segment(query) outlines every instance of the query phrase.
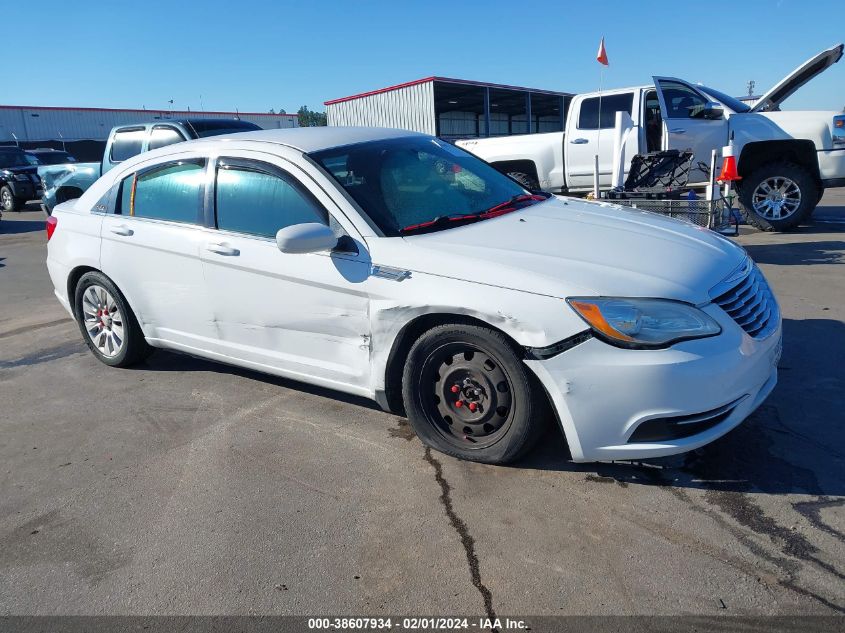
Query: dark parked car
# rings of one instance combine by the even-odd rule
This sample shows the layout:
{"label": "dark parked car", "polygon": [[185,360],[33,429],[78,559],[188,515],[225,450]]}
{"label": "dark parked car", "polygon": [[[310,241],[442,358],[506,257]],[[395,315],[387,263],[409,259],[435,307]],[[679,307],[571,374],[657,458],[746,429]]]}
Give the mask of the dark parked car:
{"label": "dark parked car", "polygon": [[41,180],[38,174],[37,167],[31,163],[24,151],[17,147],[0,147],[0,207],[4,211],[8,212],[20,210],[27,201],[41,198],[43,191]]}

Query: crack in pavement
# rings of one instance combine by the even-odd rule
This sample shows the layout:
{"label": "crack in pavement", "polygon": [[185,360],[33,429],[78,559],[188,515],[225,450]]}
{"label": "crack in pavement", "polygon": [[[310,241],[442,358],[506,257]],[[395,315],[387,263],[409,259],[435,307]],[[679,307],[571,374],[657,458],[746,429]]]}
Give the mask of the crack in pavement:
{"label": "crack in pavement", "polygon": [[[441,490],[440,501],[452,526],[458,534],[465,552],[473,584],[482,596],[487,617],[493,622],[497,618],[493,607],[492,594],[482,581],[478,557],[475,550],[475,541],[469,533],[466,523],[455,512],[451,496],[451,486],[443,475],[442,465],[433,455],[430,447],[425,447],[424,460],[431,465],[435,472],[435,478]],[[495,633],[497,629],[490,629]]]}

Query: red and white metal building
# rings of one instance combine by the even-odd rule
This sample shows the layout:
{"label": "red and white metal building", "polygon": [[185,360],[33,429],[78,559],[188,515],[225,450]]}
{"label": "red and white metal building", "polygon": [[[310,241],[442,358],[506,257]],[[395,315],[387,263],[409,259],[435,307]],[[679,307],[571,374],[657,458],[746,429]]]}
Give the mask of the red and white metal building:
{"label": "red and white metal building", "polygon": [[481,137],[559,131],[563,130],[566,109],[572,93],[537,89],[433,76],[409,82],[325,102],[328,125],[338,125],[393,127],[412,130],[447,138]]}

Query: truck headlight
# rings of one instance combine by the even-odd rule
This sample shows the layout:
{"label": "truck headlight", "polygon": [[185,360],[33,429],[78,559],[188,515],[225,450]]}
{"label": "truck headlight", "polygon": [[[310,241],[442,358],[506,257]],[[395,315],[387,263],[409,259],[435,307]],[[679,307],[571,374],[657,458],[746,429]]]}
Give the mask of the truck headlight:
{"label": "truck headlight", "polygon": [[598,337],[616,346],[636,349],[651,348],[664,348],[678,341],[718,335],[722,329],[716,321],[699,309],[689,304],[678,301],[655,299],[598,297],[600,298],[574,297],[566,299],[568,303],[593,330]]}

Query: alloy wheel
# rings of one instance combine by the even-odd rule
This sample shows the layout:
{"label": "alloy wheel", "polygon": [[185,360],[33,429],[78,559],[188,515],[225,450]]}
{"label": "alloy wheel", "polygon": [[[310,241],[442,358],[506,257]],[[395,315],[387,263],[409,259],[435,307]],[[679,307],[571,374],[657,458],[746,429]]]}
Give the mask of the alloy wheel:
{"label": "alloy wheel", "polygon": [[122,314],[114,298],[106,289],[101,286],[94,284],[85,289],[82,299],[82,309],[85,327],[87,333],[97,350],[106,357],[113,357],[120,353],[124,345],[125,339],[124,323]]}
{"label": "alloy wheel", "polygon": [[762,217],[768,220],[780,220],[790,217],[801,207],[802,195],[800,188],[793,180],[783,177],[770,177],[759,183],[753,193],[751,201],[755,212]]}
{"label": "alloy wheel", "polygon": [[11,211],[13,207],[13,200],[11,194],[7,189],[3,189],[0,193],[0,205],[2,205],[3,209],[7,211]]}

